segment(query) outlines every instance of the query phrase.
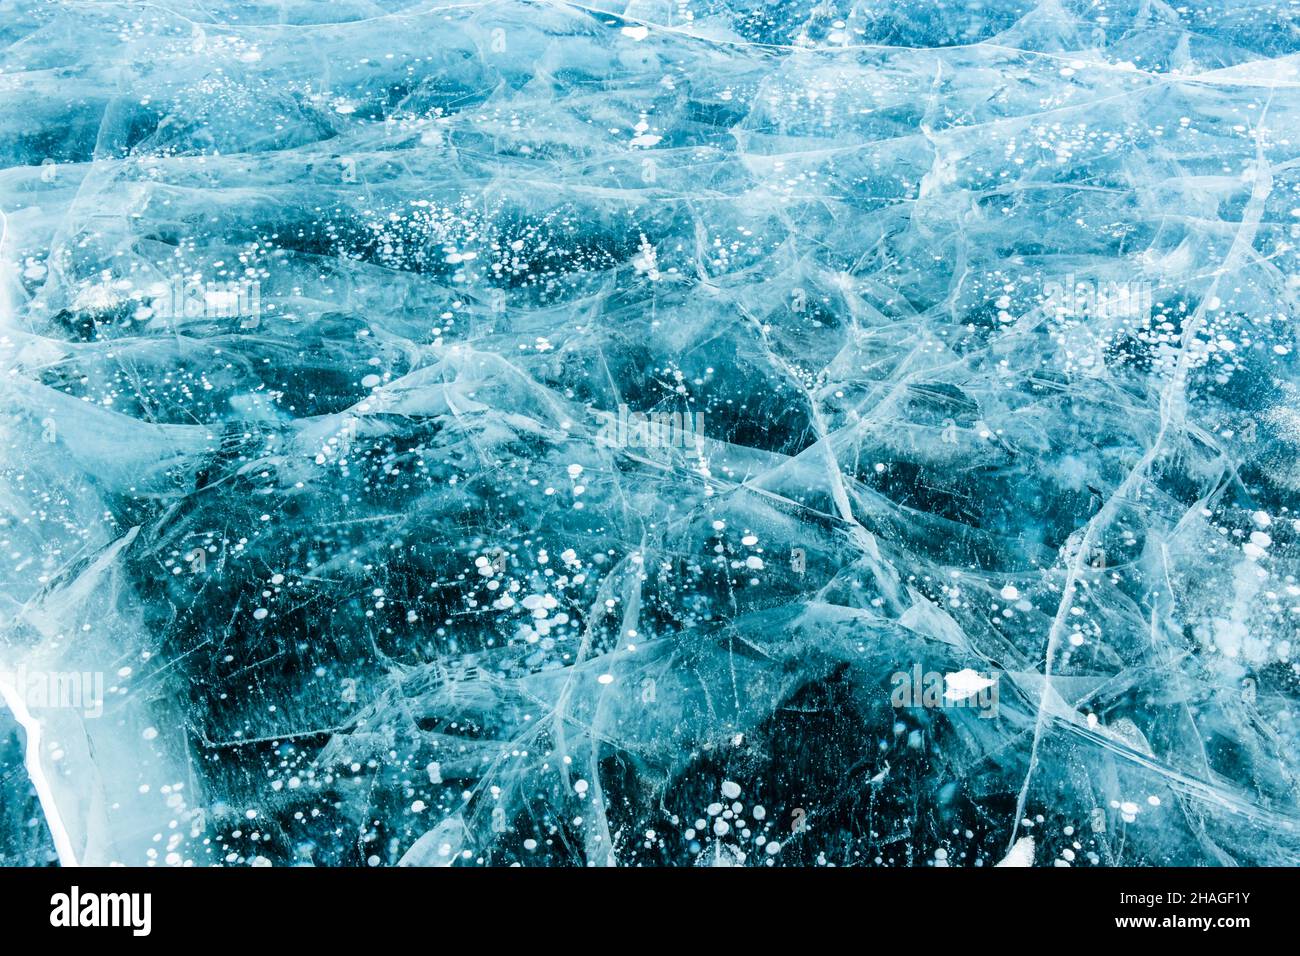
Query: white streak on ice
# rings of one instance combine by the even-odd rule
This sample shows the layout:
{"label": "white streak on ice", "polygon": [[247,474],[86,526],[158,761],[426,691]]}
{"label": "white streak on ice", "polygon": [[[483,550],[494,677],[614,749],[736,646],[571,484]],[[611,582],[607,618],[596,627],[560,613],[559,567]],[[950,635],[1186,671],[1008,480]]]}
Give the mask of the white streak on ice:
{"label": "white streak on ice", "polygon": [[52,789],[44,771],[40,758],[42,734],[40,722],[32,716],[17,689],[10,682],[0,680],[0,695],[16,720],[23,728],[26,738],[25,763],[31,782],[37,793],[61,865],[73,867],[79,866],[71,839],[61,817]]}

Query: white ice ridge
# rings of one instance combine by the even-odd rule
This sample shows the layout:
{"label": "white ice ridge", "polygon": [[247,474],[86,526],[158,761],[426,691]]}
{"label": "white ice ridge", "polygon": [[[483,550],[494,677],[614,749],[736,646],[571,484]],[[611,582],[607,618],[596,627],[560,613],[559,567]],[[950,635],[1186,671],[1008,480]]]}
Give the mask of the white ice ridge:
{"label": "white ice ridge", "polygon": [[72,840],[63,822],[58,804],[46,775],[41,757],[42,730],[40,722],[32,716],[21,693],[11,682],[0,679],[0,697],[23,730],[26,739],[24,761],[30,781],[37,795],[60,865],[74,867],[78,864]]}

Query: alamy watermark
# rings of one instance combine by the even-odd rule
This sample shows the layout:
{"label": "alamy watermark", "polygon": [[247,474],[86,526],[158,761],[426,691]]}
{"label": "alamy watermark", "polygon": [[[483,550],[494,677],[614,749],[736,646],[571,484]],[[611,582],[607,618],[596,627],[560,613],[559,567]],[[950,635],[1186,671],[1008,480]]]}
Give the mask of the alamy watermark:
{"label": "alamy watermark", "polygon": [[53,671],[33,670],[21,665],[14,671],[0,670],[0,685],[12,689],[18,698],[29,710],[54,709],[78,709],[87,719],[100,717],[103,713],[104,695],[104,676],[102,672]]}
{"label": "alamy watermark", "polygon": [[149,936],[151,929],[151,892],[81,892],[79,885],[73,885],[67,893],[56,893],[50,897],[51,912],[49,918],[50,926],[58,928],[97,927],[129,927],[135,937]]}
{"label": "alamy watermark", "polygon": [[1044,281],[1043,290],[1049,314],[1058,319],[1088,317],[1100,319],[1147,319],[1151,316],[1153,300],[1151,283],[1145,281],[1107,282],[1103,284],[1087,278],[1078,278],[1070,272],[1060,281]]}
{"label": "alamy watermark", "polygon": [[964,708],[977,710],[980,718],[987,719],[997,716],[999,697],[999,675],[985,676],[969,668],[955,672],[923,671],[920,663],[915,663],[910,671],[899,671],[891,675],[891,703],[896,709],[912,708],[943,709]]}
{"label": "alamy watermark", "polygon": [[155,315],[166,318],[241,318],[241,327],[254,328],[260,323],[261,309],[260,282],[250,280],[214,281],[203,282],[177,277],[168,284],[157,284],[150,290],[152,311]]}
{"label": "alamy watermark", "polygon": [[704,439],[704,413],[656,412],[647,413],[630,411],[629,406],[621,404],[616,420],[604,422],[597,434],[597,443],[622,448],[676,448],[702,450]]}

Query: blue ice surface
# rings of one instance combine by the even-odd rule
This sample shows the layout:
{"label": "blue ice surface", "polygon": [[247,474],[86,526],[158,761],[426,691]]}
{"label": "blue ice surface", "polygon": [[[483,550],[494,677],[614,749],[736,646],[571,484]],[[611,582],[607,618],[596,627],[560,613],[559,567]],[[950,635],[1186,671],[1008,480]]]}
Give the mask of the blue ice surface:
{"label": "blue ice surface", "polygon": [[1300,224],[1300,5],[1291,0],[804,3],[678,0],[619,3],[188,2],[0,3],[0,693],[0,862],[189,865],[1262,865],[1300,862],[1300,549],[1300,415],[1296,329]]}

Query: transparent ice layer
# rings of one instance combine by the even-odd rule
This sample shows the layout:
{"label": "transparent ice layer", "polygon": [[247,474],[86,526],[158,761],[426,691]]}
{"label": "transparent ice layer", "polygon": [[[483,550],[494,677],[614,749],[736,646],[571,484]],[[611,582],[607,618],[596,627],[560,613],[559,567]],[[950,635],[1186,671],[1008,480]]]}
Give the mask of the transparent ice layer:
{"label": "transparent ice layer", "polygon": [[1296,365],[1300,210],[1300,8],[1283,0],[929,3],[565,2],[180,2],[67,4],[0,0],[0,714],[0,862],[189,865],[1261,865],[1299,862],[1300,391]]}

